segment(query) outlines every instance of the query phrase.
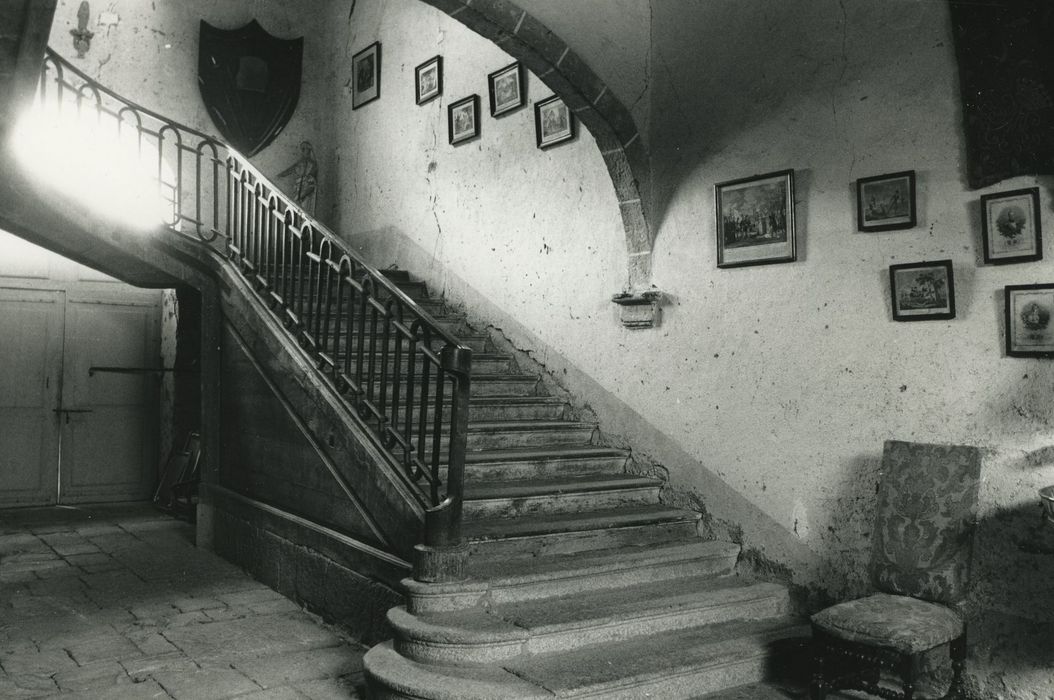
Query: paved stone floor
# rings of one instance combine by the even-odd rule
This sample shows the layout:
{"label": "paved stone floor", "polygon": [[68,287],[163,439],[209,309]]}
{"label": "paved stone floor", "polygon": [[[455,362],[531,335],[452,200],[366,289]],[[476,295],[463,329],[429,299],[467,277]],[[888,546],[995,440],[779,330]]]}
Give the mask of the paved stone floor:
{"label": "paved stone floor", "polygon": [[360,698],[364,648],[227,562],[194,546],[194,526],[159,513],[146,506],[27,509],[0,511],[0,699],[49,697],[105,699],[148,698],[205,699],[235,697],[256,700]]}

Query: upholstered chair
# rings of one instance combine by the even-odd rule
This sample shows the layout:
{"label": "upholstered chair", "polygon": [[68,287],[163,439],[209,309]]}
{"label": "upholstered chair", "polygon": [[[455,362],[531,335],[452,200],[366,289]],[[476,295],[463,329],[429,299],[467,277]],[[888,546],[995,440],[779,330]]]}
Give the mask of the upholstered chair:
{"label": "upholstered chair", "polygon": [[[823,700],[829,692],[839,689],[855,689],[892,700],[914,700],[922,657],[930,650],[948,644],[953,675],[946,699],[961,697],[966,653],[966,624],[958,605],[964,596],[971,564],[980,470],[980,451],[975,447],[886,441],[884,451],[871,558],[871,578],[877,593],[828,608],[812,616],[814,655],[812,699]],[[900,680],[901,690],[891,689],[883,677]]]}

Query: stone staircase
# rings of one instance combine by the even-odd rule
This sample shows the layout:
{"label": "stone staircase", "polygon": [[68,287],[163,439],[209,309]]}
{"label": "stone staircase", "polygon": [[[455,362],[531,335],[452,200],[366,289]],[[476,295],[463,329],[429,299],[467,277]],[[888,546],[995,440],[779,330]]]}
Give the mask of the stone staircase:
{"label": "stone staircase", "polygon": [[793,613],[788,592],[783,586],[736,574],[739,545],[697,537],[698,514],[661,504],[659,480],[626,472],[630,452],[600,445],[597,425],[575,419],[565,399],[547,394],[539,377],[521,370],[512,356],[496,351],[486,334],[477,333],[402,271],[386,271],[388,277],[474,350],[463,529],[470,550],[466,580],[450,583],[403,582],[407,601],[387,614],[396,639],[374,647],[365,658],[371,697],[440,699],[590,697],[615,698],[694,698],[766,680],[781,650],[792,656],[802,653],[799,641],[809,631]]}

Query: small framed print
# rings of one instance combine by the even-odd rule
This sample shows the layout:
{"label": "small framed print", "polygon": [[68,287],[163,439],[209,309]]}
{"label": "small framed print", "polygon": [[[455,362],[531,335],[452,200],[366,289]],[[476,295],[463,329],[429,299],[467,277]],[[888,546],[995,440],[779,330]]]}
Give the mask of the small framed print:
{"label": "small framed print", "polygon": [[449,144],[454,145],[473,139],[478,136],[480,132],[479,115],[480,101],[479,94],[475,94],[448,105],[448,122]]}
{"label": "small framed print", "polygon": [[524,105],[526,101],[524,86],[523,71],[521,64],[516,62],[488,75],[491,117],[496,117],[506,114]]}
{"label": "small framed print", "polygon": [[893,319],[897,321],[913,321],[951,319],[955,318],[955,308],[952,260],[935,261],[893,265],[889,267]]}
{"label": "small framed print", "polygon": [[535,103],[535,115],[537,148],[546,149],[573,139],[575,134],[575,126],[574,115],[558,95]]}
{"label": "small framed print", "polygon": [[984,263],[1003,264],[1037,261],[1042,259],[1041,225],[1038,187],[985,195],[981,197]]}
{"label": "small framed print", "polygon": [[715,184],[715,205],[717,220],[717,263],[719,268],[726,268],[796,261],[796,236],[795,232],[793,170],[786,170]]}
{"label": "small framed print", "polygon": [[858,231],[884,231],[913,228],[916,224],[916,183],[915,170],[857,179],[857,197]]}
{"label": "small framed print", "polygon": [[416,104],[421,105],[432,100],[442,94],[443,81],[442,70],[442,57],[438,55],[415,67],[415,86]]}
{"label": "small framed print", "polygon": [[1054,357],[1054,284],[1034,284],[1005,286],[1005,317],[1006,355],[1014,357]]}
{"label": "small framed print", "polygon": [[379,98],[380,94],[380,64],[381,54],[379,41],[374,43],[355,54],[352,59],[353,92],[352,97],[352,108],[356,109]]}

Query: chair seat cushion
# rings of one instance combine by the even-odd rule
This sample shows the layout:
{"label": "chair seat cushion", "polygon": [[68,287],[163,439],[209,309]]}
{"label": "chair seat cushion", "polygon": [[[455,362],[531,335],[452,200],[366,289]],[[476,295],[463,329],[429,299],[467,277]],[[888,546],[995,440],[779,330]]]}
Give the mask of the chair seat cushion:
{"label": "chair seat cushion", "polygon": [[849,641],[892,648],[904,653],[913,654],[925,651],[959,637],[963,632],[963,621],[955,611],[944,606],[909,597],[881,593],[836,605],[811,616],[813,624],[831,636]]}

